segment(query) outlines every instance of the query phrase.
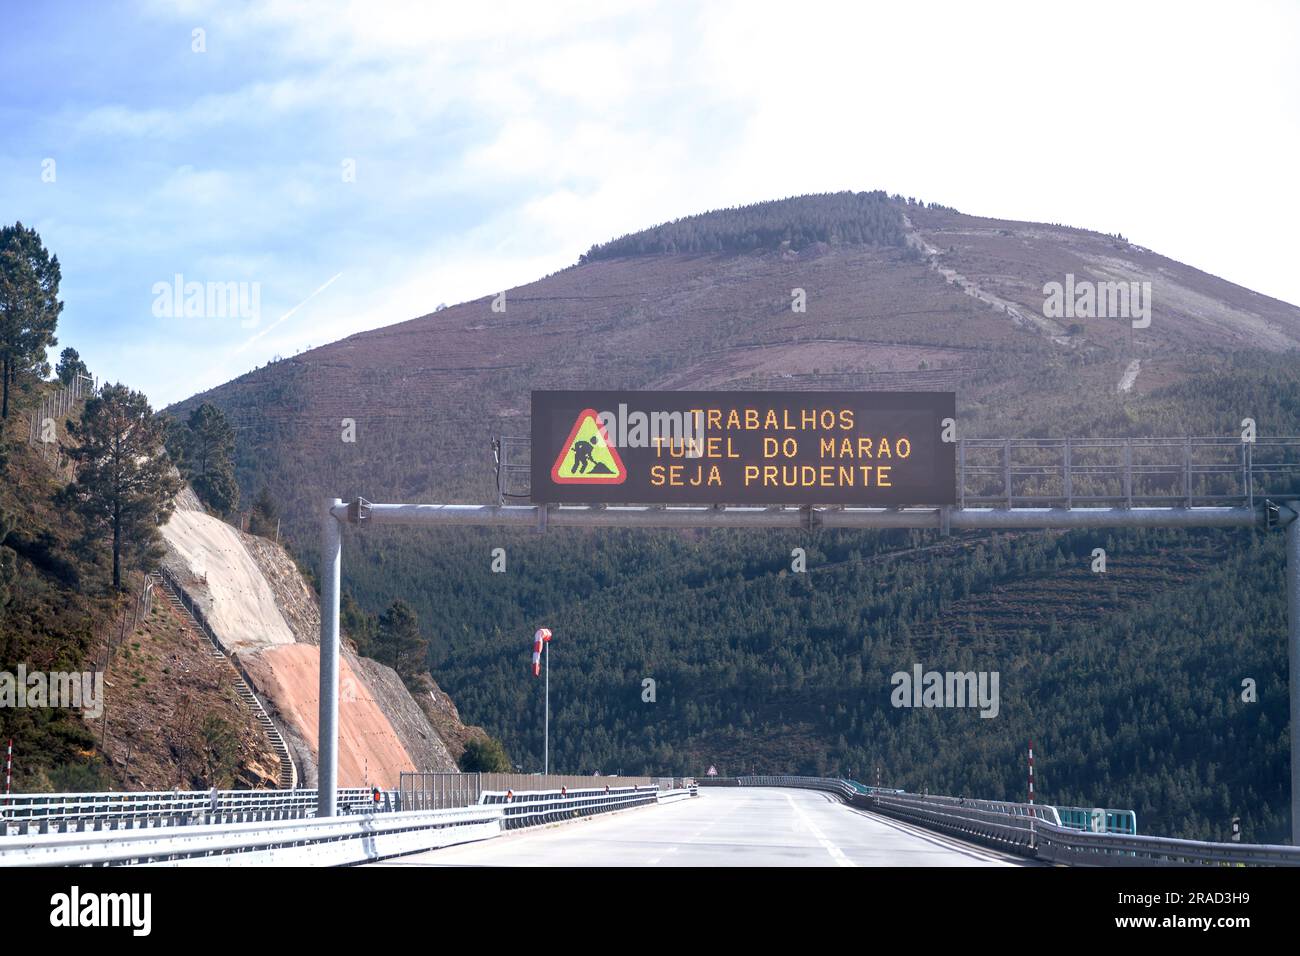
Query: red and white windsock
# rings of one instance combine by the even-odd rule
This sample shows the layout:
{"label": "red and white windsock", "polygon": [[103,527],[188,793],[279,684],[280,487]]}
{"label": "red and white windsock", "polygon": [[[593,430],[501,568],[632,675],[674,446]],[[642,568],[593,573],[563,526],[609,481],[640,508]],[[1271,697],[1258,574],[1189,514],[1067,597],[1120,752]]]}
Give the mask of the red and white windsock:
{"label": "red and white windsock", "polygon": [[541,658],[545,644],[549,643],[553,633],[547,628],[539,628],[534,635],[532,662],[534,676],[540,676],[541,666]]}

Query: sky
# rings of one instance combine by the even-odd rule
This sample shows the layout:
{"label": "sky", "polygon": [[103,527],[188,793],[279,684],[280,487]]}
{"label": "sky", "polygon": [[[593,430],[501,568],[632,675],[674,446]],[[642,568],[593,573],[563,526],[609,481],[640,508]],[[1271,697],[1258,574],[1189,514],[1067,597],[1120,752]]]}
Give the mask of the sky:
{"label": "sky", "polygon": [[[1300,221],[1300,2],[873,3],[431,2],[0,2],[0,220],[34,226],[62,264],[60,345],[76,347],[96,375],[143,390],[158,408],[299,351],[524,283],[573,264],[592,244],[682,215],[809,192],[883,189],[979,215],[1070,224],[1112,233],[1257,291],[1300,305],[1295,230]],[[245,309],[230,315],[207,292],[242,291]]]}

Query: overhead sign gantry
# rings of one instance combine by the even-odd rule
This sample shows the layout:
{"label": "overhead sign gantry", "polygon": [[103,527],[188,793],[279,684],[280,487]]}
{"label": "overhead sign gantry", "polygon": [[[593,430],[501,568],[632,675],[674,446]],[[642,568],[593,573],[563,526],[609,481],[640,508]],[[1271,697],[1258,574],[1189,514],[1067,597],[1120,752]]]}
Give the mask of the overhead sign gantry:
{"label": "overhead sign gantry", "polygon": [[[1028,529],[1133,528],[1286,528],[1292,843],[1300,844],[1300,456],[1300,439],[1166,438],[955,439],[951,393],[617,392],[539,392],[534,394],[532,440],[496,439],[500,503],[491,505],[412,504],[328,501],[323,523],[319,781],[318,814],[333,815],[336,809],[339,618],[342,524],[488,527],[839,528]],[[513,483],[523,473],[532,479],[528,493],[515,491]],[[840,470],[871,464],[870,476]],[[515,457],[530,444],[527,466]]]}

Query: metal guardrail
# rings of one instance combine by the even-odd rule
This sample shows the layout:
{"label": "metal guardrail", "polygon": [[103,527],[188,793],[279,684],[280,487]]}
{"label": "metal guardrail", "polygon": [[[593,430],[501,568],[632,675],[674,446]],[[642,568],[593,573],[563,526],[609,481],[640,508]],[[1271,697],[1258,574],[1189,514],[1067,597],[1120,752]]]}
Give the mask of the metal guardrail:
{"label": "metal guardrail", "polygon": [[[1041,861],[1073,865],[1137,867],[1215,865],[1273,865],[1300,866],[1300,847],[1206,842],[1119,833],[1092,833],[1065,825],[1057,807],[944,796],[920,795],[873,788],[842,779],[781,776],[737,778],[734,785],[796,787],[833,792],[850,804]],[[1073,812],[1084,808],[1064,808]]]}
{"label": "metal guardrail", "polygon": [[975,807],[967,807],[939,801],[929,802],[929,798],[911,798],[892,795],[870,798],[870,808],[926,827],[1028,856],[1034,856],[1035,832],[1037,828],[1048,824],[1033,813],[1016,814]]}
{"label": "metal guardrail", "polygon": [[[1019,817],[1030,817],[1067,829],[1136,835],[1136,812],[1131,810],[1071,807],[985,800],[937,795],[923,797],[928,806],[941,805]],[[871,787],[849,779],[808,777],[784,775],[770,776],[736,778],[741,786],[788,786],[830,790],[846,796],[867,795],[908,797],[905,791],[886,788]],[[1097,818],[1102,814],[1104,822]]]}
{"label": "metal guardrail", "polygon": [[1300,866],[1300,847],[1275,845],[1202,842],[1159,837],[1095,833],[1044,826],[1036,834],[1035,854],[1039,859],[1065,864],[1091,866]]}
{"label": "metal guardrail", "polygon": [[[291,790],[236,790],[13,794],[0,799],[0,835],[55,832],[70,826],[99,825],[125,827],[141,823],[176,825],[227,820],[258,815],[260,819],[313,817],[316,812],[318,793],[315,789]],[[340,788],[337,803],[353,812],[373,810],[373,793],[368,788]]]}
{"label": "metal guardrail", "polygon": [[[361,813],[324,818],[302,815],[283,820],[277,814],[316,812],[316,791],[294,791],[310,798],[287,808],[262,799],[259,808],[236,811],[235,815],[257,818],[216,821],[203,815],[147,816],[120,815],[67,819],[45,818],[31,830],[0,837],[0,866],[101,866],[146,864],[238,866],[243,865],[343,865],[494,837],[505,830],[550,823],[684,798],[686,791],[634,786],[584,789],[579,791],[484,791],[475,805],[450,809]],[[370,790],[341,791],[339,795],[357,793],[364,799],[360,807],[372,806]],[[154,813],[161,808],[142,799],[137,805]],[[179,794],[179,801],[211,795]],[[284,792],[266,791],[267,795],[284,798]],[[183,819],[187,826],[170,825]]]}
{"label": "metal guardrail", "polygon": [[496,836],[501,832],[501,810],[494,807],[473,807],[429,812],[396,813],[173,828],[151,827],[122,831],[74,832],[0,839],[0,866],[102,866],[147,864],[252,865],[342,865]]}
{"label": "metal guardrail", "polygon": [[[0,833],[55,832],[63,827],[100,823],[124,827],[145,822],[179,824],[228,820],[315,817],[319,792],[314,789],[270,790],[160,791],[15,794],[0,798]],[[404,773],[400,776],[404,790],[381,792],[381,806],[402,812],[463,807],[479,803],[482,794],[495,788],[505,792],[502,781],[565,781],[569,793],[605,791],[606,785],[594,785],[592,777],[533,777],[522,775]],[[373,791],[366,787],[339,788],[336,801],[343,813],[369,813],[375,810]],[[689,784],[688,778],[593,778],[610,780],[609,788],[626,789],[627,782],[640,791],[683,789]],[[560,792],[560,785],[541,791],[518,788],[515,793]],[[421,792],[415,785],[437,783],[442,789]],[[456,802],[437,806],[439,795]]]}
{"label": "metal guardrail", "polygon": [[1065,828],[1057,807],[1045,804],[1032,804],[1007,801],[995,801],[938,795],[917,795],[899,791],[889,794],[880,794],[881,798],[898,801],[910,799],[920,799],[928,807],[938,807],[953,811],[967,810],[1021,819],[1025,821],[1044,822]]}
{"label": "metal guardrail", "polygon": [[630,788],[596,788],[580,790],[555,790],[515,793],[507,791],[485,791],[480,799],[483,805],[500,806],[504,814],[503,825],[509,829],[547,823],[656,803],[661,792],[658,787],[634,786]]}

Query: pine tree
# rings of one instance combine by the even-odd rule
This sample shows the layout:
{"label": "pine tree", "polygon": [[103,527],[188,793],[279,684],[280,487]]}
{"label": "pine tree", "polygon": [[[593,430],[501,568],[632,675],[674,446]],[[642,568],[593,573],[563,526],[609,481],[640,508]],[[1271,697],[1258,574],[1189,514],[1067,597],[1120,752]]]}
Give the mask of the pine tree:
{"label": "pine tree", "polygon": [[15,527],[14,516],[0,508],[0,618],[3,617],[5,607],[9,604],[11,596],[9,586],[16,576],[16,553],[10,548],[5,546],[5,542],[9,534]]}
{"label": "pine tree", "polygon": [[468,773],[479,772],[510,772],[513,768],[502,744],[497,740],[490,737],[476,737],[469,740],[458,762],[462,772]]}
{"label": "pine tree", "polygon": [[61,275],[57,256],[50,256],[34,229],[27,229],[19,222],[14,225],[0,228],[0,389],[3,395],[0,405],[0,418],[8,418],[11,391],[21,377],[42,378],[50,372],[45,349],[58,344],[54,333],[63,304],[57,299]]}
{"label": "pine tree", "polygon": [[76,479],[55,496],[58,503],[74,508],[81,518],[87,541],[112,541],[112,587],[120,589],[123,557],[153,558],[157,552],[158,526],[170,516],[180,484],[163,447],[163,422],[155,416],[144,395],[118,383],[107,387],[86,403],[81,419],[70,430],[79,443],[68,451],[76,464]]}
{"label": "pine tree", "polygon": [[75,348],[67,347],[61,353],[59,362],[56,366],[55,372],[60,382],[65,386],[70,386],[78,376],[88,376],[88,368]]}
{"label": "pine tree", "polygon": [[224,414],[210,403],[203,403],[191,413],[184,430],[180,431],[179,442],[183,450],[182,474],[189,480],[200,499],[220,514],[228,514],[238,506],[239,492],[233,467],[234,432]]}
{"label": "pine tree", "polygon": [[277,531],[279,520],[279,508],[267,487],[263,486],[256,496],[250,514],[249,533],[267,538],[271,536]]}
{"label": "pine tree", "polygon": [[417,614],[404,602],[398,599],[380,617],[374,642],[376,659],[391,666],[405,682],[427,668],[426,658],[428,642],[420,635]]}
{"label": "pine tree", "polygon": [[372,656],[374,652],[374,638],[376,630],[376,619],[367,613],[357,604],[350,591],[344,590],[341,596],[340,623],[342,631],[354,642],[358,654],[365,656]]}

